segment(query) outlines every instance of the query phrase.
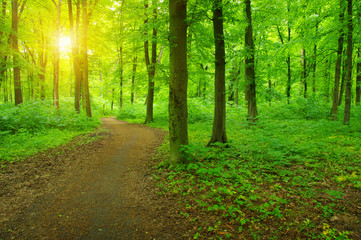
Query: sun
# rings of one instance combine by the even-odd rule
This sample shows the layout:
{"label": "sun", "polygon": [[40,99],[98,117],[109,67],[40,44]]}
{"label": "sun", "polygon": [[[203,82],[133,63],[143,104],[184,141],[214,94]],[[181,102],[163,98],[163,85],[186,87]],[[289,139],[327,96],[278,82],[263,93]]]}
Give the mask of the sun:
{"label": "sun", "polygon": [[70,51],[71,47],[71,42],[70,37],[66,36],[61,36],[59,40],[59,45],[60,51],[65,52],[66,52]]}

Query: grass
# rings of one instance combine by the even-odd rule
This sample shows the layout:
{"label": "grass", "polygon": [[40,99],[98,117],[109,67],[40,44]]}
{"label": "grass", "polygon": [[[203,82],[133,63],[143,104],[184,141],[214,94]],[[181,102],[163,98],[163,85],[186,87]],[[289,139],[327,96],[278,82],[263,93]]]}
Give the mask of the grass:
{"label": "grass", "polygon": [[[245,120],[245,110],[240,107],[227,107],[227,131],[230,147],[225,147],[220,144],[209,148],[205,147],[210,138],[212,123],[212,108],[210,104],[191,101],[190,108],[196,105],[197,111],[190,112],[189,137],[190,144],[184,147],[184,151],[193,157],[186,163],[170,166],[166,165],[168,150],[167,142],[160,148],[158,158],[162,161],[155,176],[159,190],[159,195],[178,199],[181,207],[180,214],[194,223],[194,239],[361,239],[361,125],[358,107],[353,108],[351,126],[345,126],[340,122],[334,122],[327,119],[327,110],[312,102],[295,102],[289,106],[280,104],[260,106],[261,117],[255,125],[248,124]],[[149,124],[153,126],[167,128],[166,119]]]}

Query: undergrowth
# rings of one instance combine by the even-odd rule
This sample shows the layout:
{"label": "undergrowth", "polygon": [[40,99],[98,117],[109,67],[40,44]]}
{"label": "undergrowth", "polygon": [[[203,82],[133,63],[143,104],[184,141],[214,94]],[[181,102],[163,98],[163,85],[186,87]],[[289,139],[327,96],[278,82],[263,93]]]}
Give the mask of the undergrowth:
{"label": "undergrowth", "polygon": [[[289,105],[278,103],[260,105],[260,117],[256,124],[251,125],[246,122],[246,109],[240,106],[227,106],[227,133],[229,145],[218,144],[213,147],[205,147],[210,138],[212,126],[212,105],[198,100],[190,100],[189,109],[196,107],[202,111],[189,111],[189,145],[182,148],[187,156],[192,156],[186,163],[168,166],[167,162],[168,146],[166,142],[160,149],[158,157],[161,162],[155,175],[159,195],[178,199],[181,206],[180,214],[194,223],[194,239],[361,239],[361,124],[360,107],[353,107],[351,126],[345,126],[339,121],[333,122],[328,119],[329,106],[325,103],[317,104],[318,99],[297,99]],[[151,126],[167,128],[167,121],[163,119],[150,124]],[[132,119],[141,122],[136,110]],[[160,111],[165,112],[166,104]]]}
{"label": "undergrowth", "polygon": [[100,121],[98,117],[88,118],[84,113],[78,114],[73,110],[70,104],[64,104],[59,110],[55,110],[52,106],[50,102],[30,102],[32,103],[22,104],[17,107],[5,104],[0,104],[0,163],[3,168],[6,163],[18,161],[26,157],[47,149],[66,143],[78,135],[93,131],[95,127],[100,126]]}

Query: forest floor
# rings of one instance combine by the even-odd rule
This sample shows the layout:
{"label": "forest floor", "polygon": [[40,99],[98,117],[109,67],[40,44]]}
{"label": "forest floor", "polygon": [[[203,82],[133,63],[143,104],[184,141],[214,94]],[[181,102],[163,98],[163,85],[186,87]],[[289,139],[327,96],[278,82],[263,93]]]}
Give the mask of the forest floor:
{"label": "forest floor", "polygon": [[193,236],[191,223],[180,216],[176,201],[157,195],[157,189],[152,179],[151,166],[155,164],[152,156],[166,135],[165,131],[149,128],[145,126],[123,122],[111,117],[102,119],[103,126],[94,133],[77,138],[68,144],[39,154],[30,158],[25,161],[11,164],[1,171],[0,178],[0,239],[189,239]]}

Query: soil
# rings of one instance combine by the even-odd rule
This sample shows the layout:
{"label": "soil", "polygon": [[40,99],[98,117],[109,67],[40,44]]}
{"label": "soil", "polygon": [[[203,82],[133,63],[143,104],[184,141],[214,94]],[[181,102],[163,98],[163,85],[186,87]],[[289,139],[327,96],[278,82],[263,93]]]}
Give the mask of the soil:
{"label": "soil", "polygon": [[166,133],[162,130],[149,128],[145,126],[123,122],[112,117],[102,119],[103,123],[102,128],[94,133],[77,138],[68,144],[39,154],[19,163],[13,163],[0,173],[0,239],[191,239],[192,227],[189,222],[180,216],[176,200],[158,196],[151,172],[155,163],[153,158],[156,148],[162,143]]}

